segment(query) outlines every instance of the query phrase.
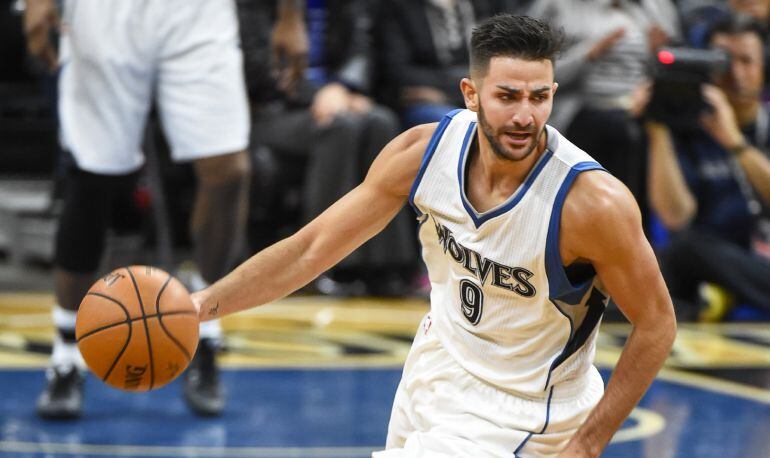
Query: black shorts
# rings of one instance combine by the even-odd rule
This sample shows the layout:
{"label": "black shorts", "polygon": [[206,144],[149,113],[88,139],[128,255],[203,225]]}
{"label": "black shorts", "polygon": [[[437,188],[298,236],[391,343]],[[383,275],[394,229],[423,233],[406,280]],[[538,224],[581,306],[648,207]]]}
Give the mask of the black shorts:
{"label": "black shorts", "polygon": [[133,196],[139,172],[135,172],[127,175],[102,175],[90,173],[71,166],[66,175],[64,185],[64,200],[55,243],[55,265],[65,270],[78,273],[93,273],[97,270],[104,248],[107,230],[119,221],[131,220],[137,214]]}

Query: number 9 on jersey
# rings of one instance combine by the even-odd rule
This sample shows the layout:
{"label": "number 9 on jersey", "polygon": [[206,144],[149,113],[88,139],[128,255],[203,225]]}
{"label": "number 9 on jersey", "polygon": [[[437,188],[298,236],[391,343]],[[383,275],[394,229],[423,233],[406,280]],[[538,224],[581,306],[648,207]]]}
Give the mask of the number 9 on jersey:
{"label": "number 9 on jersey", "polygon": [[460,290],[461,310],[468,321],[475,326],[481,320],[483,305],[483,292],[480,287],[471,281],[466,279],[460,280]]}

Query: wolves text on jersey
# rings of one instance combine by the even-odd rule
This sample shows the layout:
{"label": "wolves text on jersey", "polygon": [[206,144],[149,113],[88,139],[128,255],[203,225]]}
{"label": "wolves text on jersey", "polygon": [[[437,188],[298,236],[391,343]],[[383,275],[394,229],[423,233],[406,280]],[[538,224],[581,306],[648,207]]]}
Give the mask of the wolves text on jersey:
{"label": "wolves text on jersey", "polygon": [[491,285],[514,292],[523,297],[533,297],[536,293],[535,287],[528,281],[534,274],[528,269],[521,267],[510,267],[491,260],[457,242],[451,230],[439,223],[431,216],[437,233],[439,243],[443,248],[444,253],[448,252],[451,259],[461,265],[477,279],[482,287],[491,276]]}

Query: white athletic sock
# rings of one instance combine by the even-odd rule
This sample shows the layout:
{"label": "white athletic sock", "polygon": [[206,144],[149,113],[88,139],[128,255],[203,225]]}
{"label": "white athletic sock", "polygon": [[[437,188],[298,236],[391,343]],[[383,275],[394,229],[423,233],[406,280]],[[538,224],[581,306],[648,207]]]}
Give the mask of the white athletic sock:
{"label": "white athletic sock", "polygon": [[[199,333],[200,339],[208,339],[215,342],[218,346],[221,345],[222,337],[222,330],[220,320],[216,318],[216,320],[207,321],[200,324]],[[184,277],[184,282],[191,292],[199,291],[208,287],[210,285],[203,278],[197,268],[191,268]]]}
{"label": "white athletic sock", "polygon": [[51,360],[51,366],[65,368],[75,367],[81,370],[86,370],[86,365],[77,347],[75,340],[75,330],[76,312],[64,309],[57,305],[52,310],[53,323],[56,329],[56,333],[53,340],[53,344]]}
{"label": "white athletic sock", "polygon": [[187,285],[190,290],[190,292],[194,292],[202,290],[208,287],[209,283],[205,280],[197,269],[192,269],[189,273],[187,278],[189,285]]}
{"label": "white athletic sock", "polygon": [[[219,320],[212,320],[210,321],[204,321],[201,325],[199,330],[201,339],[209,339],[215,342],[219,345],[222,340],[222,326]],[[197,269],[193,269],[188,273],[187,281],[190,292],[199,291],[203,289],[208,288],[209,284],[203,277]]]}
{"label": "white athletic sock", "polygon": [[222,338],[222,332],[221,323],[219,319],[208,321],[200,323],[199,333],[200,339],[208,339],[213,340],[219,342]]}

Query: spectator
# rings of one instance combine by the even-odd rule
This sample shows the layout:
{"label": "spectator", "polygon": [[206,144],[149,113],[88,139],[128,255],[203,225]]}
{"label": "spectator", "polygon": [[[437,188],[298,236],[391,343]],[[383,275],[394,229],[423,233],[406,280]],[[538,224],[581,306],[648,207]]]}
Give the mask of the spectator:
{"label": "spectator", "polygon": [[731,56],[730,70],[713,85],[704,85],[703,97],[713,110],[700,116],[700,128],[693,131],[680,130],[674,131],[660,123],[650,122],[645,126],[649,136],[650,163],[649,188],[651,206],[673,235],[672,242],[660,253],[663,270],[681,316],[693,318],[698,306],[698,286],[704,281],[723,287],[740,301],[767,308],[770,303],[770,226],[768,207],[770,200],[770,161],[768,154],[770,128],[767,106],[759,102],[764,78],[763,27],[747,17],[730,16],[714,25],[708,37],[710,46],[725,49]]}
{"label": "spectator", "polygon": [[[716,23],[723,21],[732,14],[742,14],[754,18],[762,27],[767,34],[770,23],[770,0],[758,0],[754,1],[738,0],[731,0],[726,3],[700,5],[683,14],[683,23],[686,30],[687,41],[690,45],[701,48],[709,47],[708,37],[710,31]],[[763,89],[763,100],[770,101],[770,82],[766,74]],[[764,48],[765,55],[770,55],[770,41],[766,41]]]}
{"label": "spectator", "polygon": [[[250,161],[245,150],[249,137],[249,120],[234,4],[233,0],[200,0],[171,3],[161,0],[128,3],[122,0],[73,0],[65,3],[59,88],[62,143],[75,160],[67,172],[63,207],[56,239],[54,270],[57,303],[53,314],[56,330],[47,387],[37,401],[38,414],[48,418],[71,418],[81,415],[83,392],[83,363],[75,344],[75,316],[81,300],[95,279],[115,201],[133,188],[144,162],[140,139],[153,98],[157,101],[174,160],[193,162],[198,182],[194,213],[190,224],[195,246],[195,258],[204,281],[213,283],[232,266],[244,231]],[[200,415],[219,415],[224,407],[224,394],[219,382],[215,354],[221,331],[217,324],[201,326],[201,342],[185,378],[184,393],[190,407]],[[52,70],[58,68],[59,56],[49,37],[58,24],[58,9],[54,0],[27,0],[25,16],[25,29],[29,51]],[[280,32],[275,43],[284,51],[290,43]],[[287,1],[283,12],[295,9]]]}
{"label": "spectator", "polygon": [[732,11],[742,14],[750,15],[766,29],[770,20],[770,0],[729,0],[729,5]]}
{"label": "spectator", "polygon": [[[250,94],[255,104],[253,134],[256,142],[267,146],[280,155],[291,155],[307,159],[302,195],[302,220],[309,221],[360,182],[375,156],[398,132],[398,120],[390,110],[375,103],[371,97],[372,70],[371,3],[367,0],[329,0],[324,3],[309,1],[307,5],[307,22],[309,37],[309,64],[305,79],[293,88],[278,88],[273,78],[258,65],[250,65],[252,58],[265,52],[268,38],[257,29],[246,29],[246,24],[264,20],[266,10],[249,1],[240,1],[244,48],[247,58],[246,70],[251,86]],[[381,294],[403,294],[405,277],[412,268],[416,244],[408,213],[403,213],[380,235],[352,254],[333,272],[318,281],[321,291],[336,294],[368,293]],[[362,281],[368,285],[368,292],[358,288]]]}
{"label": "spectator", "polygon": [[421,124],[439,121],[447,112],[465,105],[459,90],[456,82],[467,76],[468,60],[468,42],[472,28],[476,22],[501,10],[503,2],[492,0],[387,0],[381,3],[376,38],[380,72],[380,99],[398,111],[406,128]]}
{"label": "spectator", "polygon": [[637,2],[626,0],[587,0],[579,2],[567,2],[556,0],[543,0],[534,4],[529,13],[534,16],[548,18],[564,28],[569,47],[556,63],[556,78],[560,85],[556,97],[558,110],[554,114],[551,121],[554,126],[565,131],[577,146],[592,153],[593,157],[629,187],[644,211],[646,206],[645,185],[645,171],[646,163],[642,130],[636,119],[645,103],[645,89],[649,79],[648,62],[651,52],[678,34],[677,12],[670,0],[644,0]]}

